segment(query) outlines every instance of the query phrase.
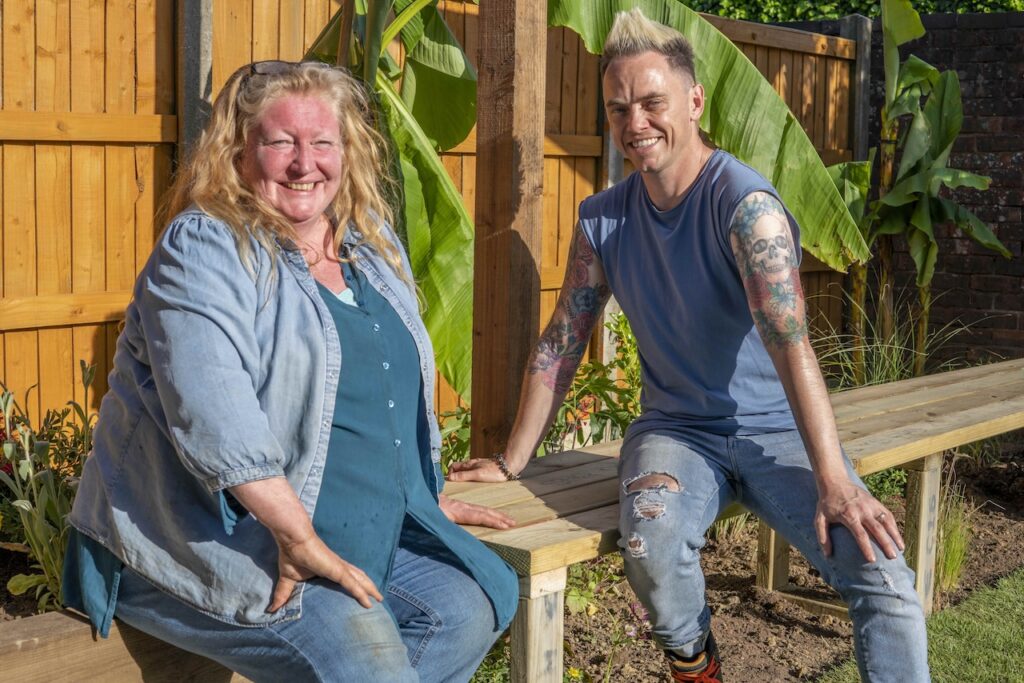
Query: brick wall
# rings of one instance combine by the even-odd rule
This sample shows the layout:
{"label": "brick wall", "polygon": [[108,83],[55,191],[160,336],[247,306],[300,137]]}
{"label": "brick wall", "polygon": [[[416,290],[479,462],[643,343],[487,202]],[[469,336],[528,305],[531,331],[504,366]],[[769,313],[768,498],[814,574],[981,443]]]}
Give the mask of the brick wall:
{"label": "brick wall", "polygon": [[[912,53],[941,70],[954,69],[959,75],[963,98],[964,124],[948,165],[991,177],[989,191],[958,190],[951,196],[985,221],[1014,256],[1009,260],[974,243],[952,226],[938,227],[939,255],[932,287],[934,300],[931,317],[932,330],[962,323],[970,328],[957,336],[936,356],[940,361],[955,357],[976,361],[994,356],[1008,358],[1024,357],[1024,217],[1024,13],[995,13],[991,14],[931,15],[922,17],[927,33],[923,38],[900,48],[904,57]],[[876,19],[873,28],[870,146],[878,146],[879,114],[884,84],[880,23]],[[904,289],[896,295],[906,301],[915,300],[914,266],[901,239],[897,244],[897,284]],[[837,22],[810,22],[798,27],[830,34],[838,34]]]}

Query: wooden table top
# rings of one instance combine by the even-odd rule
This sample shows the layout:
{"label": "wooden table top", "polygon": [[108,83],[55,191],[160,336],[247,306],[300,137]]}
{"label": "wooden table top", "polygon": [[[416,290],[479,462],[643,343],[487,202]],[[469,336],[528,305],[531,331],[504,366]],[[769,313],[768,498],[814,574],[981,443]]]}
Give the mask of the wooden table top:
{"label": "wooden table top", "polygon": [[[834,394],[831,398],[842,444],[861,475],[912,462],[928,455],[1024,427],[1024,359],[985,365],[882,385],[864,387]],[[489,484],[449,482],[444,493],[458,499],[501,509],[517,521],[517,528],[502,531],[477,527],[466,527],[501,555],[522,575],[533,575],[599,556],[613,550],[618,537],[618,497],[617,458],[620,440],[534,459],[524,471],[520,481]]]}

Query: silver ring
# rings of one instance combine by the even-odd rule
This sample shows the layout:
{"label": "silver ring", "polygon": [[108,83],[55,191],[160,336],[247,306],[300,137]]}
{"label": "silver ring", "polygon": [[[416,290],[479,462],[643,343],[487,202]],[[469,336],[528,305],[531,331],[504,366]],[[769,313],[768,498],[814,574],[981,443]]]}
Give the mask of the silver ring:
{"label": "silver ring", "polygon": [[883,513],[879,513],[875,518],[880,522],[883,521],[886,517],[886,512],[881,512]]}

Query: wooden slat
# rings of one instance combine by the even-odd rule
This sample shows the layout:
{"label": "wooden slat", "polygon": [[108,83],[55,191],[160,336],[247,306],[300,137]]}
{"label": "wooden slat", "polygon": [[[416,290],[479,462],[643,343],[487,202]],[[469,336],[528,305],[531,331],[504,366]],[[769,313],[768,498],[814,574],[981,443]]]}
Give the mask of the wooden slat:
{"label": "wooden slat", "polygon": [[104,111],[105,95],[104,79],[105,75],[105,5],[99,2],[71,2],[71,65],[72,111],[87,113],[99,113]]}
{"label": "wooden slat", "polygon": [[700,15],[711,23],[729,39],[738,43],[747,43],[799,52],[836,57],[851,60],[856,58],[856,42],[848,39],[821,35],[782,27],[776,27],[755,23],[729,19],[707,14]]}
{"label": "wooden slat", "polygon": [[251,44],[252,40],[252,0],[239,0],[235,2],[213,2],[213,39],[212,90],[215,94],[220,91],[229,76],[237,69],[252,60]]}
{"label": "wooden slat", "polygon": [[279,41],[278,54],[279,58],[290,61],[297,61],[302,58],[304,51],[303,31],[304,25],[305,2],[298,0],[280,0],[278,40]]}
{"label": "wooden slat", "polygon": [[[603,140],[600,136],[592,135],[570,135],[552,134],[545,136],[543,152],[545,157],[602,157]],[[447,154],[475,154],[477,146],[476,141],[476,132],[474,129],[469,135],[466,140],[445,152]]]}
{"label": "wooden slat", "polygon": [[3,36],[3,105],[5,109],[31,111],[35,105],[35,47],[36,37],[34,15],[34,2],[27,0],[6,0],[3,4],[2,22]]}
{"label": "wooden slat", "polygon": [[105,77],[105,111],[109,113],[134,115],[135,107],[136,67],[135,38],[135,0],[105,0],[106,20],[105,40],[106,44]]}
{"label": "wooden slat", "polygon": [[177,138],[177,117],[172,115],[34,112],[4,111],[0,113],[0,141],[59,142],[63,143],[80,142],[142,143],[176,142]]}
{"label": "wooden slat", "polygon": [[188,680],[200,680],[212,683],[238,683],[248,680],[202,657],[183,651],[116,621],[112,625],[109,639],[94,638],[91,627],[86,619],[68,612],[53,612],[3,624],[0,630],[0,659],[4,664],[4,679],[21,683],[53,683],[57,682],[102,683],[107,681],[161,683]]}
{"label": "wooden slat", "polygon": [[251,57],[252,61],[258,61],[279,58],[278,32],[279,28],[279,12],[280,8],[278,0],[259,0],[252,3],[252,36]]}
{"label": "wooden slat", "polygon": [[[36,84],[35,89],[35,108],[39,111],[70,111],[70,10],[68,0],[51,1],[47,2],[36,2],[36,39],[37,47],[35,59]],[[0,123],[0,132],[5,129]]]}
{"label": "wooden slat", "polygon": [[901,381],[898,385],[884,384],[856,388],[832,394],[831,400],[834,407],[852,405],[860,402],[873,401],[878,398],[895,395],[905,395],[944,386],[957,384],[988,376],[1020,376],[1017,374],[1024,371],[1024,358],[998,363],[979,365],[951,372],[938,373]]}
{"label": "wooden slat", "polygon": [[[36,177],[47,179],[46,184],[36,183],[37,225],[41,234],[38,244],[40,263],[45,264],[38,272],[37,289],[39,295],[50,296],[71,293],[71,149],[64,145],[38,145],[36,149]],[[40,363],[39,376],[41,411],[62,407],[73,394],[74,375],[72,354],[72,333],[66,329],[40,329],[38,334]],[[0,312],[0,327],[5,323],[5,315]],[[7,302],[0,300],[0,311]]]}
{"label": "wooden slat", "polygon": [[618,529],[619,510],[617,504],[525,527],[511,529],[488,537],[484,542],[511,565],[521,575],[529,575],[547,571],[597,557],[614,549],[619,536]]}
{"label": "wooden slat", "polygon": [[[35,295],[38,258],[36,246],[35,159],[34,146],[8,143],[4,148],[3,167],[3,209],[2,214],[4,235],[2,276],[4,297],[30,297]],[[22,400],[27,390],[39,383],[38,336],[35,331],[12,332],[4,337],[6,365],[2,372],[4,384]],[[39,392],[33,392],[24,407],[33,419],[39,416]]]}
{"label": "wooden slat", "polygon": [[88,324],[110,321],[116,321],[122,319],[131,295],[130,291],[100,291],[40,296],[6,297],[0,300],[0,331],[4,332],[40,328]]}

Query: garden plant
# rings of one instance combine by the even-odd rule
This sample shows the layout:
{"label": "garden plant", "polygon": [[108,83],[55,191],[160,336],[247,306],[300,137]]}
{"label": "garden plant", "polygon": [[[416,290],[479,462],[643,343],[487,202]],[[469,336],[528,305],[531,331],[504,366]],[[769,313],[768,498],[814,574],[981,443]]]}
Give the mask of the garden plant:
{"label": "garden plant", "polygon": [[34,573],[14,575],[7,583],[7,590],[17,596],[33,590],[39,611],[59,608],[61,604],[61,577],[69,527],[66,519],[73,503],[76,483],[91,445],[95,414],[87,411],[90,390],[97,368],[82,361],[80,369],[83,388],[83,403],[72,401],[63,410],[49,410],[35,428],[19,407],[12,392],[4,388],[0,398],[0,408],[3,418],[3,451],[0,481],[6,490],[0,496],[8,500],[17,514],[17,524],[0,518],[0,525],[12,527],[10,536],[21,539],[1,544],[4,549],[27,553]]}

